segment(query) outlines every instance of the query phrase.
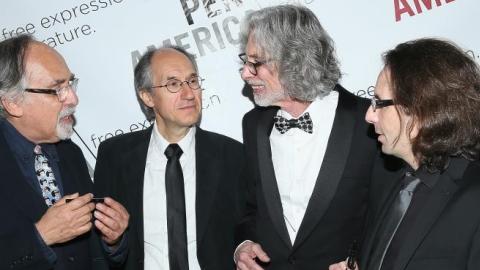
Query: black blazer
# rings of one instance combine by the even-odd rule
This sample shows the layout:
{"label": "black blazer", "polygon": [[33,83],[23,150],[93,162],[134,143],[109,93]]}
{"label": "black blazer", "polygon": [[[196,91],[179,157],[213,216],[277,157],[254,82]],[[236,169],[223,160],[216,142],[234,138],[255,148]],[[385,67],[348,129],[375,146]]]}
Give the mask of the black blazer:
{"label": "black blazer", "polygon": [[[463,159],[454,158],[447,170],[441,174],[427,201],[420,211],[409,232],[401,237],[402,241],[398,255],[392,264],[394,268],[388,270],[422,270],[426,269],[445,270],[476,270],[480,268],[480,161],[469,162]],[[375,178],[388,184],[382,187],[383,191],[377,193],[374,210],[375,214],[369,222],[367,234],[360,258],[360,269],[365,270],[368,263],[376,234],[380,224],[394,200],[400,189],[399,180],[403,177],[404,169],[386,174],[386,172],[375,173]]]}
{"label": "black blazer", "polygon": [[[196,133],[196,190],[197,242],[197,258],[202,269],[215,269],[222,270],[234,268],[232,255],[234,251],[234,227],[240,216],[239,211],[241,188],[239,180],[239,175],[244,162],[242,145],[233,139],[197,128]],[[101,143],[99,149],[95,172],[95,191],[97,196],[110,196],[122,203],[127,209],[130,214],[130,222],[128,231],[129,247],[129,253],[126,264],[121,269],[139,270],[143,269],[144,253],[143,212],[143,191],[144,173],[149,143],[152,131],[151,126],[149,129],[115,137]]]}
{"label": "black blazer", "polygon": [[247,158],[248,200],[247,214],[239,227],[236,238],[237,243],[249,239],[259,243],[270,257],[271,261],[266,267],[270,269],[326,269],[331,264],[345,259],[349,246],[355,240],[361,242],[367,203],[372,167],[377,154],[376,142],[364,118],[369,105],[369,101],[356,97],[337,84],[335,90],[339,92],[339,100],[323,163],[318,165],[320,170],[315,186],[295,241],[291,243],[284,220],[281,202],[272,161],[269,137],[273,126],[273,116],[277,114],[278,107],[255,108],[244,116],[243,125],[243,135]]}
{"label": "black blazer", "polygon": [[[93,269],[106,269],[106,263],[102,256],[98,238],[95,233],[91,232],[83,235],[63,244],[59,244],[52,246],[58,258],[55,266],[48,263],[42,252],[34,225],[48,209],[42,196],[36,192],[32,186],[25,180],[17,163],[0,130],[0,212],[3,218],[0,224],[0,269],[33,269],[37,270],[48,269],[74,269],[78,270]],[[84,157],[79,147],[69,140],[57,143],[56,147],[60,160],[59,167],[63,182],[64,194],[70,194],[78,192],[82,195],[92,191],[92,184]]]}

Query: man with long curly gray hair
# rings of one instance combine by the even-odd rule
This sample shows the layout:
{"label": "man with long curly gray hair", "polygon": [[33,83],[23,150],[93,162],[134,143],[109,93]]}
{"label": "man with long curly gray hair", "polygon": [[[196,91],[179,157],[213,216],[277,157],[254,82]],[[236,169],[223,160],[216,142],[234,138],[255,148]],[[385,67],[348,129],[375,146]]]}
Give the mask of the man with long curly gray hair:
{"label": "man with long curly gray hair", "polygon": [[355,241],[360,241],[365,214],[372,167],[377,154],[376,141],[368,134],[368,126],[362,119],[370,103],[355,96],[338,84],[341,74],[333,42],[312,11],[302,6],[280,5],[259,10],[248,14],[241,29],[241,52],[239,56],[243,64],[241,77],[251,88],[255,102],[258,106],[246,114],[243,120],[243,132],[248,164],[246,173],[249,191],[247,209],[236,236],[238,246],[234,256],[238,269],[327,269],[329,264],[346,257],[349,245]]}

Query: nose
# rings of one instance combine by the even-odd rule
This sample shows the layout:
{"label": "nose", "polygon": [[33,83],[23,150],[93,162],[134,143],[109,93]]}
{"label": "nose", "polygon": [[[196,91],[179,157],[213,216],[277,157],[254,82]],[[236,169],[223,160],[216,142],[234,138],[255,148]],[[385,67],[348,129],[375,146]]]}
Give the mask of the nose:
{"label": "nose", "polygon": [[370,105],[366,113],[365,117],[365,121],[371,124],[373,124],[377,122],[378,120],[377,111],[375,111],[374,113],[372,105],[371,107]]}
{"label": "nose", "polygon": [[[186,82],[184,82],[181,84],[182,90],[181,88],[180,92],[182,99],[186,99],[189,100],[194,99],[195,95],[194,91]],[[196,91],[201,91],[199,88],[198,90],[194,90]]]}
{"label": "nose", "polygon": [[252,73],[251,73],[249,68],[248,68],[246,64],[245,64],[241,70],[240,74],[242,79],[245,80],[249,80],[247,79],[257,76]]}
{"label": "nose", "polygon": [[76,91],[72,90],[74,89],[69,89],[66,100],[64,102],[65,105],[76,106],[78,105],[79,101],[79,99],[77,95]]}

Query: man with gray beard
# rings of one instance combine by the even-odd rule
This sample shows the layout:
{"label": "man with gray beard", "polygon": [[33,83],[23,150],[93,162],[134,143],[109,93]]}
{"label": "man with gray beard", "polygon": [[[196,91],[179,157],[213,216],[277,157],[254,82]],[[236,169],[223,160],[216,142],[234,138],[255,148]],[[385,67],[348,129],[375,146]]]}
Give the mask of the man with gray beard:
{"label": "man with gray beard", "polygon": [[[78,80],[69,69],[61,55],[53,49],[27,35],[23,35],[0,42],[0,213],[4,219],[0,224],[0,269],[44,269],[67,270],[104,269],[108,267],[101,250],[102,246],[112,264],[121,263],[125,256],[124,232],[128,225],[129,215],[123,206],[110,198],[104,198],[103,202],[95,205],[92,200],[92,184],[84,157],[79,147],[69,140],[73,132],[74,114],[78,101],[76,90]],[[102,237],[102,243],[98,238],[98,234]],[[93,215],[96,219],[92,223]]]}
{"label": "man with gray beard", "polygon": [[368,136],[368,127],[362,119],[369,105],[368,101],[355,96],[338,84],[341,74],[334,51],[333,42],[312,11],[300,6],[284,5],[266,8],[247,14],[241,33],[241,52],[239,56],[243,63],[242,78],[252,89],[255,102],[258,106],[245,115],[243,121],[243,138],[247,156],[248,201],[246,214],[237,231],[236,240],[239,245],[234,255],[238,269],[327,269],[330,264],[346,258],[350,245],[355,241],[361,242],[372,168],[378,152],[374,136]]}

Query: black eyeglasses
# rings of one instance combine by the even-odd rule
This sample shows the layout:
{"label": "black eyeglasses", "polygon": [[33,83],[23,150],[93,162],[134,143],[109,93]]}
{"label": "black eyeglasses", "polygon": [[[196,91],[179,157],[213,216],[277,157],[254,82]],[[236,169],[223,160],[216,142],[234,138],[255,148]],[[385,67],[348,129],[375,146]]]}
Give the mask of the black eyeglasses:
{"label": "black eyeglasses", "polygon": [[[255,63],[248,61],[246,53],[242,53],[238,55],[238,56],[243,63],[243,65],[247,67],[249,72],[254,75],[257,75],[257,68],[267,63],[268,61],[269,60],[263,61],[258,61],[258,59]],[[243,71],[243,67],[240,71],[241,72]]]}
{"label": "black eyeglasses", "polygon": [[198,90],[198,89],[202,90],[201,87],[202,81],[205,80],[198,76],[194,76],[187,80],[183,81],[176,79],[171,79],[167,81],[165,85],[152,86],[149,88],[157,88],[166,87],[168,91],[172,93],[176,93],[180,91],[182,88],[183,83],[187,83],[188,86],[193,90]]}
{"label": "black eyeglasses", "polygon": [[76,93],[79,79],[77,78],[73,78],[69,80],[67,85],[58,89],[49,89],[31,88],[27,88],[23,90],[26,92],[35,93],[39,94],[43,94],[56,95],[58,99],[60,102],[64,102],[67,98],[70,90]]}
{"label": "black eyeglasses", "polygon": [[383,99],[378,99],[377,97],[373,96],[371,99],[371,105],[374,112],[378,109],[393,105],[394,105],[394,103],[392,99],[387,99],[381,100]]}

